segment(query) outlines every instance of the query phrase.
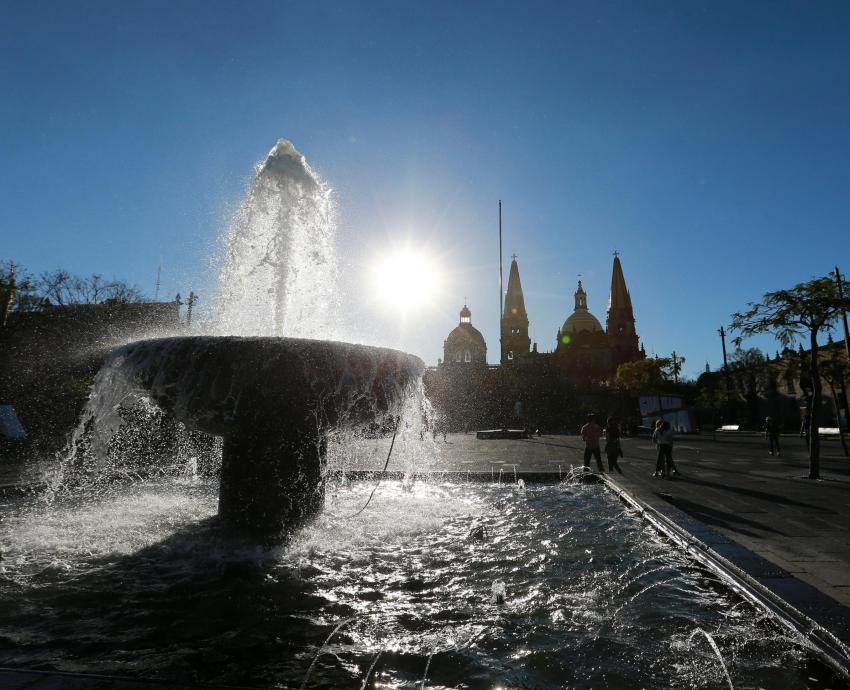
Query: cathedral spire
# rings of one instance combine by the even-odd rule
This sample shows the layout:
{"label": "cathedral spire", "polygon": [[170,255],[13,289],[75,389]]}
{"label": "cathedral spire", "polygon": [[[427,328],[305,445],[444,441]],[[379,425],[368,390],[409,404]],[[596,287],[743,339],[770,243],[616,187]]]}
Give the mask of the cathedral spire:
{"label": "cathedral spire", "polygon": [[530,348],[530,339],[528,333],[529,322],[525,307],[516,254],[511,261],[507,290],[504,297],[504,303],[501,321],[501,341],[502,347],[501,360],[503,364],[511,362],[518,356],[528,355]]}
{"label": "cathedral spire", "polygon": [[626,284],[618,252],[615,251],[613,265],[607,319],[607,332],[612,355],[612,362],[616,366],[622,363],[641,359],[645,356],[639,348],[639,342],[635,327],[635,321],[631,299]]}
{"label": "cathedral spire", "polygon": [[625,281],[619,256],[619,252],[615,251],[614,258],[608,308],[609,314],[609,318],[612,311],[619,310],[624,310],[627,316],[633,318],[633,310],[630,296]]}
{"label": "cathedral spire", "polygon": [[511,316],[519,316],[527,319],[527,314],[525,309],[523,292],[520,279],[516,255],[513,255],[508,280],[508,285],[504,300],[503,318],[507,318]]}

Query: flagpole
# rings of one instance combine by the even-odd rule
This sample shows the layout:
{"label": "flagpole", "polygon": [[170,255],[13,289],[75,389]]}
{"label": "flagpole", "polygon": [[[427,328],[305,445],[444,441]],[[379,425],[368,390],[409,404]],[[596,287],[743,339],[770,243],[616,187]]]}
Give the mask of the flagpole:
{"label": "flagpole", "polygon": [[499,313],[499,330],[500,352],[500,363],[503,363],[502,326],[502,311],[503,307],[502,303],[503,297],[503,263],[502,230],[502,204],[500,199],[499,202]]}

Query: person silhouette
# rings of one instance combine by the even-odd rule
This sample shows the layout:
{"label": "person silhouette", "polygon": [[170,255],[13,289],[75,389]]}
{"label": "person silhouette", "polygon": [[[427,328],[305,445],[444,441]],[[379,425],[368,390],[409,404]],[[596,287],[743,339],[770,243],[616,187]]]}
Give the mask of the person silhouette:
{"label": "person silhouette", "polygon": [[584,467],[589,469],[591,457],[595,457],[599,473],[604,473],[604,467],[601,459],[600,440],[603,431],[595,421],[595,417],[592,413],[587,415],[587,423],[581,429],[581,437],[585,443],[584,456]]}

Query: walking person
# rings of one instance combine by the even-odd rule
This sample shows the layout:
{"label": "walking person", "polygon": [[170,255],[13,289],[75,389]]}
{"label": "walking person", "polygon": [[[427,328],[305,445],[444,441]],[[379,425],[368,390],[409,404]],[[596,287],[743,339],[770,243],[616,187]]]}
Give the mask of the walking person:
{"label": "walking person", "polygon": [[778,426],[774,420],[769,416],[765,417],[764,430],[765,437],[769,443],[769,454],[774,456],[774,447],[775,447],[777,457],[781,455],[781,451],[779,441],[779,433]]}
{"label": "walking person", "polygon": [[608,461],[608,471],[612,472],[615,470],[622,474],[622,470],[618,463],[618,458],[623,455],[620,439],[622,434],[616,421],[612,416],[607,419],[605,432],[606,438],[605,450]]}
{"label": "walking person", "polygon": [[657,477],[670,478],[674,474],[679,474],[672,457],[673,437],[673,433],[671,425],[666,420],[658,419],[652,437],[658,448],[656,469],[653,476]]}
{"label": "walking person", "polygon": [[604,474],[604,467],[601,459],[600,440],[602,434],[602,430],[596,422],[593,414],[587,414],[587,423],[581,429],[581,437],[585,443],[584,456],[584,467],[589,469],[591,457],[595,457],[599,472]]}

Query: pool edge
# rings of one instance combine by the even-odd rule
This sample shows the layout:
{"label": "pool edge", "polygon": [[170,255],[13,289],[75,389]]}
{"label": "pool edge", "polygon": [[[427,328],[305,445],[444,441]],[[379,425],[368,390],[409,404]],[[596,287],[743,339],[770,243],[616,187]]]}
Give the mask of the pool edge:
{"label": "pool edge", "polygon": [[[681,547],[697,560],[718,574],[747,599],[769,612],[804,638],[823,661],[850,683],[850,609],[813,586],[800,580],[793,575],[671,504],[662,511],[648,504],[607,476],[597,475],[599,482],[635,511],[655,529]],[[845,628],[843,636],[833,630],[837,621]],[[832,620],[823,620],[828,613]]]}

